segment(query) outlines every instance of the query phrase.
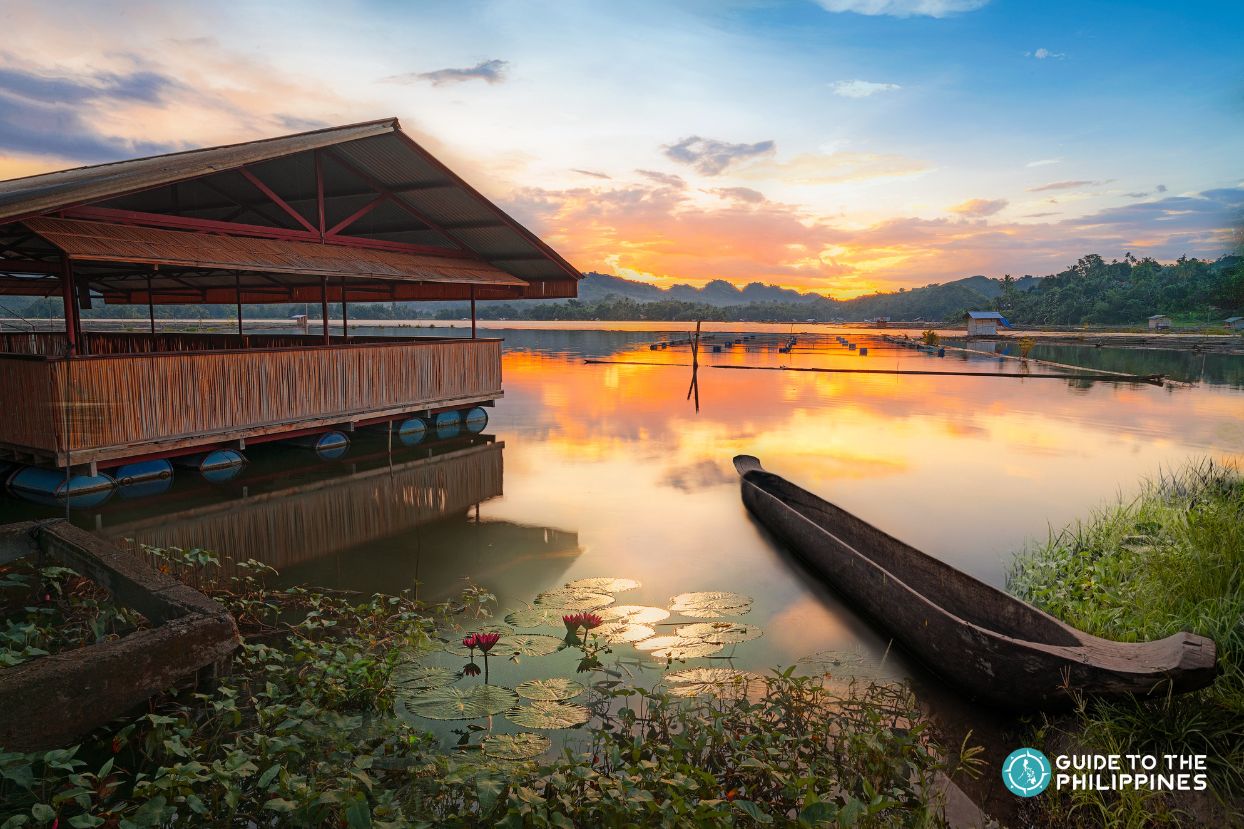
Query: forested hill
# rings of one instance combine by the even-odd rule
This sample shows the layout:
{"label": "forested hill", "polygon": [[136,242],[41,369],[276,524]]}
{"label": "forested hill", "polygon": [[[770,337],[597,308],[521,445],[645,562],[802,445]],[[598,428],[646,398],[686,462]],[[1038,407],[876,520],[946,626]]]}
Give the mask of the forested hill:
{"label": "forested hill", "polygon": [[[958,320],[968,310],[1002,310],[1012,321],[1025,324],[1138,323],[1157,312],[1180,318],[1209,321],[1244,312],[1244,258],[1229,255],[1215,261],[1182,258],[1170,264],[1130,256],[1110,262],[1089,254],[1067,269],[1054,275],[993,278],[977,275],[950,282],[844,300],[754,283],[739,288],[718,279],[698,289],[683,284],[664,289],[608,275],[591,273],[581,282],[578,300],[552,300],[535,303],[492,303],[480,313],[487,318],[531,319],[772,320],[858,321],[882,317],[910,321]],[[443,310],[446,318],[458,312],[458,307]]]}
{"label": "forested hill", "polygon": [[[666,289],[605,274],[589,273],[580,284],[578,299],[478,303],[481,319],[614,320],[855,321],[886,317],[896,321],[942,322],[960,319],[967,310],[999,310],[1019,324],[1138,324],[1157,312],[1185,320],[1209,322],[1244,313],[1244,257],[1232,255],[1214,261],[1182,258],[1170,264],[1130,256],[1110,262],[1089,254],[1062,272],[1043,277],[995,278],[978,275],[950,282],[844,300],[757,283],[740,288],[720,279],[698,288],[679,284]],[[469,312],[464,302],[350,304],[352,319],[461,318]],[[61,300],[0,296],[0,316],[60,317]],[[235,313],[232,306],[160,306],[155,310],[159,317],[196,318],[229,318]],[[247,306],[246,318],[284,318],[304,311],[306,305]],[[146,317],[146,306],[107,306],[99,303],[83,317]],[[340,316],[339,306],[333,304],[332,316]]]}

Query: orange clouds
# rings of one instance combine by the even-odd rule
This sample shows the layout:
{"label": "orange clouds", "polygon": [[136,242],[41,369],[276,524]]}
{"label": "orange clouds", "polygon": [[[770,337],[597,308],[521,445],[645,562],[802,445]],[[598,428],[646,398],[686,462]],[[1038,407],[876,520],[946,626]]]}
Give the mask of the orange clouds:
{"label": "orange clouds", "polygon": [[1115,257],[1130,249],[1170,259],[1181,254],[1216,256],[1229,243],[1232,206],[1244,199],[1244,191],[1225,189],[1106,210],[1081,218],[1042,223],[986,220],[1008,206],[1006,199],[971,199],[948,208],[957,218],[896,217],[859,228],[813,214],[803,207],[766,200],[758,190],[726,187],[697,192],[676,176],[648,176],[646,183],[561,190],[526,189],[512,199],[520,215],[582,269],[604,271],[661,284],[684,282],[699,284],[717,278],[738,282],[760,281],[847,298],[870,292],[951,280],[979,273],[998,275],[1004,272],[1043,274],[1059,271],[1087,251]]}

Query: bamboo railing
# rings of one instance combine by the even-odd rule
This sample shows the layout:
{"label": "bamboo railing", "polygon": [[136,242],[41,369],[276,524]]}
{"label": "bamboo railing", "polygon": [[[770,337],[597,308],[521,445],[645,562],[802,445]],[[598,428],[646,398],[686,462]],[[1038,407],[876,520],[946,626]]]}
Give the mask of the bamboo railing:
{"label": "bamboo railing", "polygon": [[[372,338],[312,346],[305,337],[274,335],[272,342],[294,340],[298,344],[207,351],[210,340],[223,335],[159,335],[184,349],[149,353],[118,353],[69,358],[16,353],[0,354],[0,400],[15,402],[0,408],[0,446],[21,461],[23,453],[61,465],[122,458],[303,429],[340,425],[367,419],[480,402],[501,396],[500,340]],[[22,338],[32,350],[43,347],[35,334],[9,334],[7,346]],[[96,335],[103,342],[116,335]]]}

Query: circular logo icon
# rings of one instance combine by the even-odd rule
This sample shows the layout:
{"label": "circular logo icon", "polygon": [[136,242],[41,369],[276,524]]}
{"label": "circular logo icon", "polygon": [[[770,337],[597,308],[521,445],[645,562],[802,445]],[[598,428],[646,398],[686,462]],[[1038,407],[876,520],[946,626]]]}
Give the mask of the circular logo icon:
{"label": "circular logo icon", "polygon": [[1017,796],[1032,797],[1041,793],[1047,788],[1051,780],[1051,765],[1048,759],[1041,751],[1030,748],[1020,748],[1009,754],[1002,766],[1002,779],[1007,789]]}

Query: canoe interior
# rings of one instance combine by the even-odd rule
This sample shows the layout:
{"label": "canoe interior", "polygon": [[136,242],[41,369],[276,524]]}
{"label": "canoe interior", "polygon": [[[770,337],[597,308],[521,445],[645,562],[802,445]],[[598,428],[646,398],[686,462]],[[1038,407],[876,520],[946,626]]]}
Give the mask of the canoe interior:
{"label": "canoe interior", "polygon": [[762,489],[816,523],[820,528],[891,574],[901,574],[901,580],[949,613],[977,626],[1011,638],[1057,646],[1075,646],[1083,643],[1075,631],[1047,614],[908,545],[777,475],[760,470],[746,472],[745,481]]}

